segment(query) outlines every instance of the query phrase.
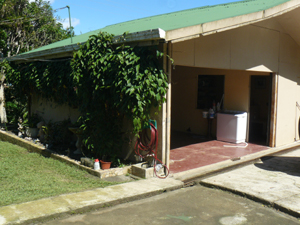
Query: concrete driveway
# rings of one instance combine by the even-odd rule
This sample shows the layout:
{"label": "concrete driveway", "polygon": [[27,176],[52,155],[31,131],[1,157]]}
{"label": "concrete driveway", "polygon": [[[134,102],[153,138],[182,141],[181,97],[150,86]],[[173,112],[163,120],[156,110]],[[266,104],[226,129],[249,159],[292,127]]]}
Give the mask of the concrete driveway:
{"label": "concrete driveway", "polygon": [[262,158],[259,162],[216,175],[202,180],[201,183],[208,186],[217,187],[231,191],[239,194],[248,196],[248,197],[264,203],[300,218],[300,149],[280,155],[275,155]]}
{"label": "concrete driveway", "polygon": [[188,224],[223,225],[238,225],[245,224],[268,225],[288,225],[299,224],[297,219],[255,202],[243,197],[237,196],[230,193],[215,189],[207,188],[199,185],[193,187],[183,188],[175,191],[169,192],[153,197],[100,210],[88,213],[75,215],[66,218],[53,220],[44,224],[49,225],[54,225],[58,224],[67,225],[77,225],[100,224],[117,225],[122,224],[126,225],[145,224],[156,224],[161,225],[170,224],[174,225],[179,224]]}

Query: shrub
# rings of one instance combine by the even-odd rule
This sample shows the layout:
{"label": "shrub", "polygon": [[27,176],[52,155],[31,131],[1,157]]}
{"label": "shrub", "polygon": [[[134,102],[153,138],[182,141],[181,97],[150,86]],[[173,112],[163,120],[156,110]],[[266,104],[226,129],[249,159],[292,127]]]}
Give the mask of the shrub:
{"label": "shrub", "polygon": [[144,123],[147,123],[150,117],[150,108],[160,106],[164,99],[168,85],[167,78],[158,59],[164,55],[155,48],[145,47],[134,47],[113,44],[114,39],[113,35],[101,32],[96,36],[91,36],[85,45],[81,46],[80,50],[75,54],[71,64],[73,71],[73,76],[76,87],[80,108],[82,115],[81,120],[86,146],[98,156],[108,155],[114,155],[121,148],[122,132],[122,123],[125,116],[133,123],[133,133],[137,134],[141,129]]}

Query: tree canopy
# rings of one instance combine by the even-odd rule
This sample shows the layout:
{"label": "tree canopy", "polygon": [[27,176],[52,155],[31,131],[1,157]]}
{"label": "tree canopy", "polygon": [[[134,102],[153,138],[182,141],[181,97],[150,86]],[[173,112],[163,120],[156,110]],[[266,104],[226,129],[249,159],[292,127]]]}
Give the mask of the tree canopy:
{"label": "tree canopy", "polygon": [[37,0],[30,2],[27,0],[0,0],[0,53],[2,53],[4,57],[9,57],[21,53],[67,38],[71,35],[70,29],[63,29],[62,24],[57,22],[57,18],[54,16],[52,7],[50,6],[49,2],[41,0]]}

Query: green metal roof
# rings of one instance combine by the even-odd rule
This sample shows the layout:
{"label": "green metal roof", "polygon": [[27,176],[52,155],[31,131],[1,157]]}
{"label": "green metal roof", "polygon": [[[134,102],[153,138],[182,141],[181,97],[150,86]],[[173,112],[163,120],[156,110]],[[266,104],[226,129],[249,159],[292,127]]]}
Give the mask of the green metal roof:
{"label": "green metal roof", "polygon": [[[120,35],[125,32],[129,32],[131,33],[160,28],[166,31],[182,28],[205,23],[224,19],[265,10],[289,1],[290,0],[245,0],[247,1],[234,2],[232,3],[201,7],[165,14],[143,18],[125,22],[107,26],[97,30],[73,37],[73,43],[79,43],[86,42],[90,36],[99,33],[101,30],[116,35]],[[50,44],[31,51],[23,54],[36,52],[64,46],[71,45],[70,39],[66,39],[61,41]]]}

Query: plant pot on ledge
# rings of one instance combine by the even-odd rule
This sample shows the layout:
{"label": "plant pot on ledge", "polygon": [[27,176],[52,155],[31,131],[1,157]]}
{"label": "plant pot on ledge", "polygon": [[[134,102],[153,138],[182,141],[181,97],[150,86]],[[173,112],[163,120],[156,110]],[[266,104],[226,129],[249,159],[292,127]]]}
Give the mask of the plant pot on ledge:
{"label": "plant pot on ledge", "polygon": [[26,129],[25,132],[26,132],[26,136],[33,138],[37,138],[38,132],[38,128],[28,127],[24,128]]}
{"label": "plant pot on ledge", "polygon": [[82,154],[82,144],[83,146],[82,139],[82,129],[81,131],[79,127],[69,127],[68,129],[73,133],[76,135],[77,139],[76,144],[77,150],[72,153],[74,154]]}
{"label": "plant pot on ledge", "polygon": [[105,170],[106,169],[110,169],[111,163],[111,162],[100,160],[101,168],[101,169]]}

